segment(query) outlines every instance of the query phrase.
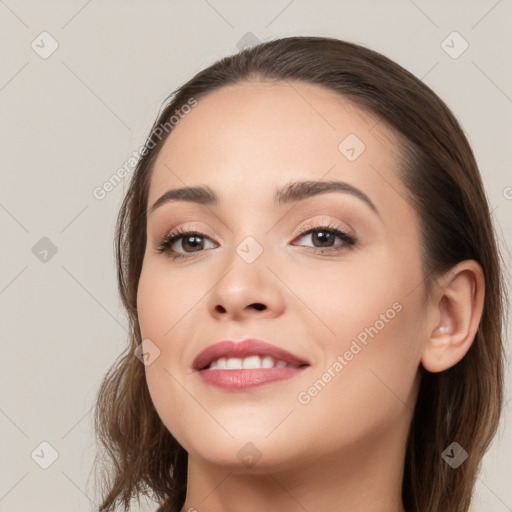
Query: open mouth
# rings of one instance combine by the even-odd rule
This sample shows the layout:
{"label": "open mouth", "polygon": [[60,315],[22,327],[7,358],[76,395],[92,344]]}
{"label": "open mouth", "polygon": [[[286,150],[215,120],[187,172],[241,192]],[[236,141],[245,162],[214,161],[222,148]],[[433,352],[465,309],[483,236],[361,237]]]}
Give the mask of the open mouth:
{"label": "open mouth", "polygon": [[245,391],[252,388],[278,381],[284,381],[302,373],[306,368],[310,366],[309,362],[279,347],[260,340],[250,339],[240,342],[222,341],[209,346],[197,355],[193,363],[193,368],[199,375],[204,383],[214,387],[229,391]]}
{"label": "open mouth", "polygon": [[229,370],[256,369],[287,368],[298,368],[302,366],[306,366],[306,364],[298,365],[289,363],[285,361],[277,359],[271,356],[252,355],[243,358],[231,357],[221,357],[213,361],[203,369],[218,370],[216,369]]}

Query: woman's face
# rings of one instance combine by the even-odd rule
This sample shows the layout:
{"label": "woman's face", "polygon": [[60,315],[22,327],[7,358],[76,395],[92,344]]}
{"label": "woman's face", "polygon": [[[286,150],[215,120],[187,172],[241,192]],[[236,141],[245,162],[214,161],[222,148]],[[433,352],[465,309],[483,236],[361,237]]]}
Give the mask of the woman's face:
{"label": "woman's face", "polygon": [[[273,84],[253,82],[222,88],[201,99],[172,131],[155,163],[149,191],[148,210],[167,191],[184,187],[206,187],[217,196],[218,202],[193,201],[195,195],[163,202],[147,215],[147,242],[138,291],[138,314],[145,350],[150,353],[145,368],[150,395],[164,424],[194,460],[207,463],[259,468],[285,468],[332,456],[351,463],[386,446],[402,448],[414,407],[425,327],[426,300],[420,256],[419,218],[405,199],[406,191],[398,177],[399,155],[396,141],[385,124],[353,107],[346,99],[321,87],[298,82]],[[221,340],[240,341],[253,337],[290,352],[307,365],[293,369],[194,369],[195,356]],[[179,237],[162,252],[157,251],[164,237],[178,230],[197,234]],[[327,182],[343,182],[339,189],[318,193]],[[241,366],[268,364],[252,357]],[[265,354],[251,346],[245,356]],[[289,188],[293,183],[305,181],[311,186]],[[346,231],[355,243],[348,239],[332,230]]]}

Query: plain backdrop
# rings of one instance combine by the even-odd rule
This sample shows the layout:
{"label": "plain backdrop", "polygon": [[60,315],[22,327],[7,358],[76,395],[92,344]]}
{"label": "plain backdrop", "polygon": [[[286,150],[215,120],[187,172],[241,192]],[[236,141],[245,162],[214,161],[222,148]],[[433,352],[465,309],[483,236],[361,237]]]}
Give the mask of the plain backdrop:
{"label": "plain backdrop", "polygon": [[[92,512],[97,497],[87,483],[95,450],[91,412],[99,382],[127,341],[126,319],[117,294],[113,245],[115,220],[127,183],[127,178],[99,201],[92,194],[140,148],[164,99],[185,80],[220,57],[237,51],[237,44],[248,32],[261,40],[290,35],[315,35],[339,37],[372,48],[396,61],[421,79],[445,100],[464,127],[477,157],[509,270],[512,227],[512,175],[511,171],[512,75],[510,64],[512,41],[512,4],[510,0],[453,1],[447,2],[419,0],[374,1],[294,0],[239,2],[233,0],[149,1],[108,1],[90,0],[44,1],[0,0],[0,173],[0,223],[1,235],[0,290],[1,331],[0,386],[0,511]],[[477,484],[473,512],[512,512],[512,413],[510,359],[507,370],[507,401],[499,433],[486,457]],[[140,509],[156,510],[154,503]]]}

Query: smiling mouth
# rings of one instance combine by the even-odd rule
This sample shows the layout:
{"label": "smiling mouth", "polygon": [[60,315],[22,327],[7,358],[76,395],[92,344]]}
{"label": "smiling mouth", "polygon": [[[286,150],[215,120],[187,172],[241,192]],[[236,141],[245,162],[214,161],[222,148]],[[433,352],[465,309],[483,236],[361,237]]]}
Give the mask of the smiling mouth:
{"label": "smiling mouth", "polygon": [[198,371],[198,375],[205,384],[224,391],[233,392],[243,392],[266,385],[285,381],[299,375],[311,365],[306,363],[300,364],[292,364],[270,356],[258,355],[252,355],[241,358],[235,357],[220,357]]}
{"label": "smiling mouth", "polygon": [[201,369],[220,370],[237,370],[260,369],[285,368],[296,369],[306,365],[299,365],[291,364],[281,360],[268,356],[251,355],[243,358],[231,357],[221,357],[218,359],[212,361],[209,365]]}
{"label": "smiling mouth", "polygon": [[192,367],[204,384],[226,391],[247,391],[253,388],[279,381],[285,381],[301,374],[311,366],[308,361],[280,347],[258,339],[247,339],[240,342],[225,340],[211,345],[199,353],[192,363]]}

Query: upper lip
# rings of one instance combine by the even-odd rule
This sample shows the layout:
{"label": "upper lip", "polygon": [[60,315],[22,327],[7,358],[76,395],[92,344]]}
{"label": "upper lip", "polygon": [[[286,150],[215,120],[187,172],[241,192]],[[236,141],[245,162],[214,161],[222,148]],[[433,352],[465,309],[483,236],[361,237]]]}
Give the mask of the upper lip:
{"label": "upper lip", "polygon": [[228,358],[232,357],[243,358],[254,355],[263,356],[269,356],[292,365],[309,365],[308,361],[297,356],[284,349],[269,343],[262,340],[252,338],[237,342],[228,340],[224,340],[211,345],[199,353],[195,358],[192,365],[195,370],[201,370],[207,367],[213,361],[223,357]]}

